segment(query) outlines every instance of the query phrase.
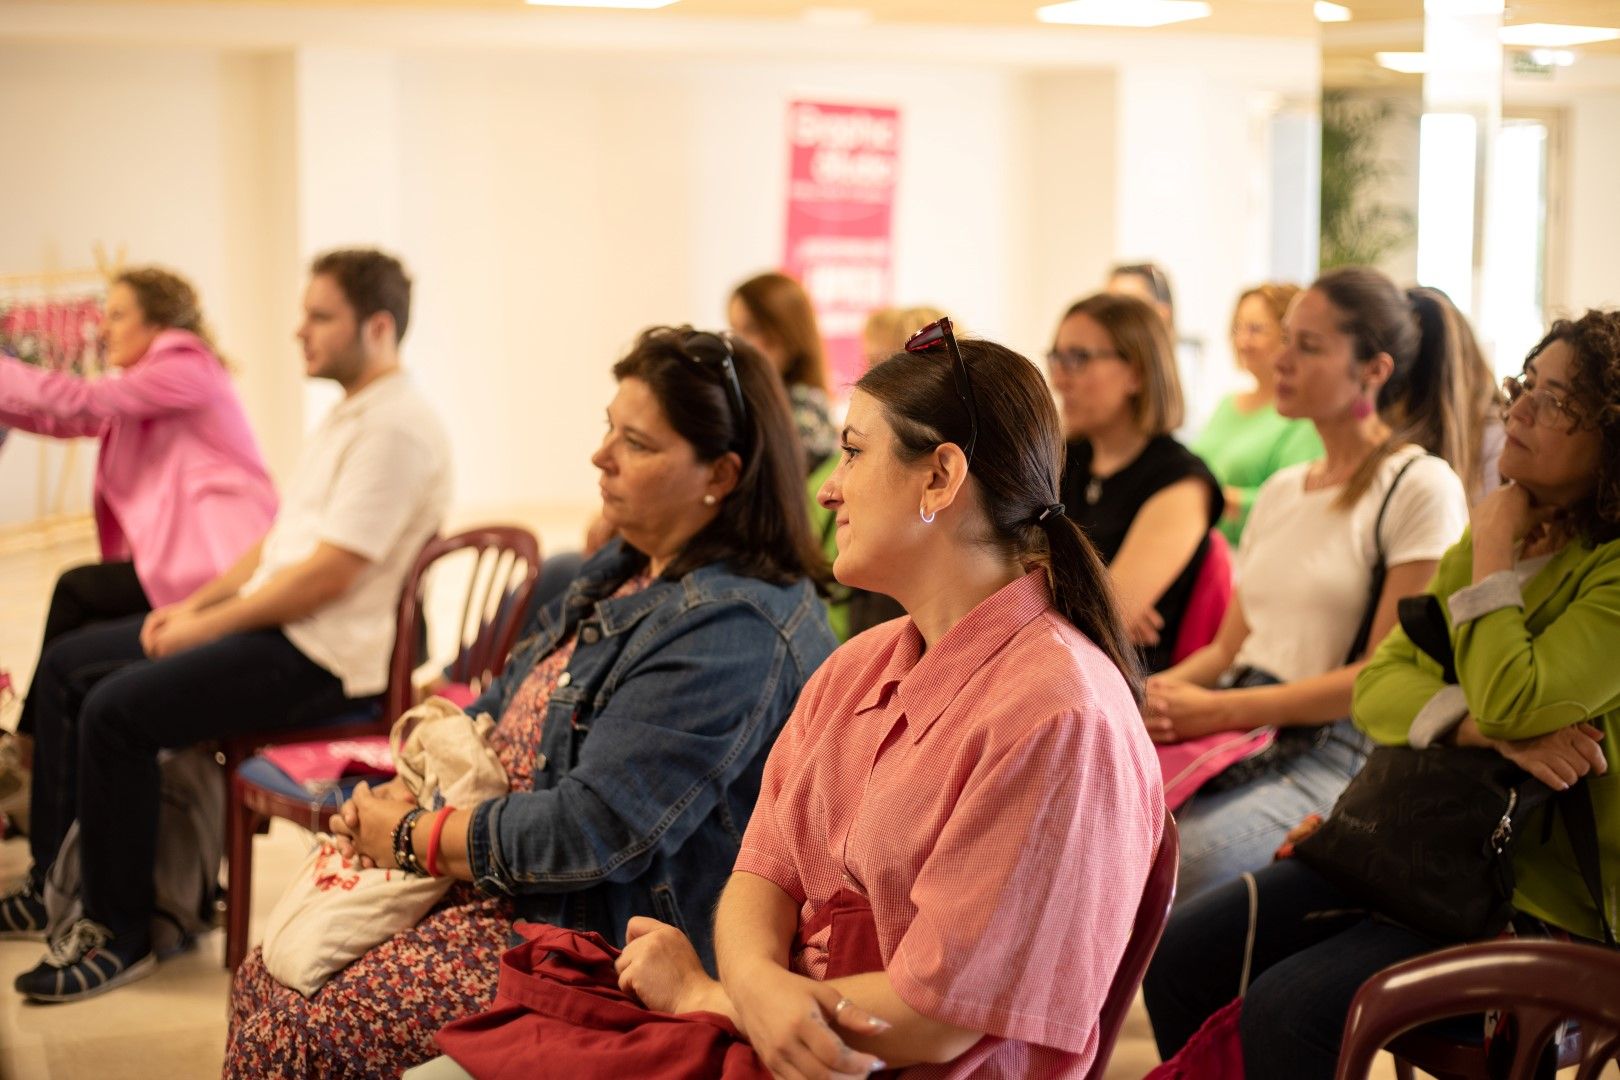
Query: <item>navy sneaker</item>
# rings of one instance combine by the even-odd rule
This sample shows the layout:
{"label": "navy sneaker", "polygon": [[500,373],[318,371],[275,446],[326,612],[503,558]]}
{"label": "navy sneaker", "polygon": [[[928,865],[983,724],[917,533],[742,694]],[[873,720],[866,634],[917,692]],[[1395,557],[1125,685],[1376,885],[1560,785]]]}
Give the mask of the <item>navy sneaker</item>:
{"label": "navy sneaker", "polygon": [[48,956],[33,969],[17,976],[13,987],[29,999],[38,1002],[69,1002],[91,997],[150,974],[157,961],[148,946],[115,941],[107,928],[89,919],[79,919],[60,941],[52,943]]}
{"label": "navy sneaker", "polygon": [[40,940],[44,939],[47,922],[46,907],[41,893],[31,877],[18,888],[0,898],[0,939],[26,939]]}

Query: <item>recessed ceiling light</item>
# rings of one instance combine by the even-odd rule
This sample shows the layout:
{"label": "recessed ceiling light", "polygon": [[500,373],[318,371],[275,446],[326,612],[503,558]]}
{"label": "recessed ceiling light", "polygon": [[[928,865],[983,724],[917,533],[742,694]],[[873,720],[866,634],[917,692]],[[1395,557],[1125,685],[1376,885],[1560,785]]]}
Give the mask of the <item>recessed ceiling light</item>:
{"label": "recessed ceiling light", "polygon": [[1058,24],[1145,28],[1204,18],[1211,14],[1211,5],[1205,0],[1067,0],[1067,2],[1049,4],[1037,9],[1036,16],[1042,22]]}
{"label": "recessed ceiling light", "polygon": [[535,6],[581,8],[650,10],[670,6],[679,0],[525,0],[528,5]]}
{"label": "recessed ceiling light", "polygon": [[1314,16],[1320,22],[1327,23],[1350,22],[1353,14],[1347,6],[1325,0],[1316,0],[1314,7]]}
{"label": "recessed ceiling light", "polygon": [[1560,48],[1620,39],[1620,28],[1540,23],[1533,23],[1501,27],[1500,38],[1505,44],[1529,47]]}
{"label": "recessed ceiling light", "polygon": [[1405,74],[1424,74],[1427,69],[1427,55],[1422,52],[1381,52],[1374,53],[1375,61],[1384,68]]}

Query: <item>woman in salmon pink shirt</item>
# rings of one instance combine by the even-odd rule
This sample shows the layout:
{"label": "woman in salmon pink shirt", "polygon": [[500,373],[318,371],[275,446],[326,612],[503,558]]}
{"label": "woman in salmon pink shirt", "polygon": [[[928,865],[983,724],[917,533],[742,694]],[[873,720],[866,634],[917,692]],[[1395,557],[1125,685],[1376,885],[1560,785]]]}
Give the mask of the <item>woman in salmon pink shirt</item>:
{"label": "woman in salmon pink shirt", "polygon": [[766,765],[761,792],[715,921],[719,980],[708,978],[681,931],[647,918],[630,920],[620,982],[654,1011],[717,1011],[731,1018],[774,1074],[788,1079],[862,1075],[883,1068],[906,1068],[906,1077],[1081,1077],[1095,1058],[1100,1009],[1124,948],[1164,823],[1157,761],[1139,720],[1136,663],[1100,561],[1057,500],[1063,445],[1060,424],[1041,375],[1026,359],[987,341],[955,341],[943,320],[866,374],[855,389],[843,435],[843,461],[819,495],[836,516],[839,581],[898,598],[909,614],[846,643],[811,679]]}

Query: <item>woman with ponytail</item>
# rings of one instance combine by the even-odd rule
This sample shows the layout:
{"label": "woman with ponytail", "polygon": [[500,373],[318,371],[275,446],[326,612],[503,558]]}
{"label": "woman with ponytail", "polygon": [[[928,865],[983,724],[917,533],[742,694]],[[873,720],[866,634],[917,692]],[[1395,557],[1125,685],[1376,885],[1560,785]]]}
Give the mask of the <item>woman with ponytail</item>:
{"label": "woman with ponytail", "polygon": [[1156,757],[1138,719],[1136,661],[1100,560],[1058,499],[1064,438],[1040,371],[1024,358],[990,341],[957,341],[941,319],[857,383],[842,436],[843,461],[819,494],[838,522],[837,578],[897,598],[909,614],[844,645],[811,679],[767,762],[758,800],[716,917],[718,980],[707,975],[680,929],[649,919],[630,920],[618,983],[660,1012],[710,1011],[729,1017],[776,1076],[855,1074],[928,1062],[938,1077],[1086,1076],[1095,1053],[1098,1017],[1164,828]]}
{"label": "woman with ponytail", "polygon": [[[54,438],[93,437],[101,440],[92,501],[101,552],[101,562],[68,570],[57,580],[48,612],[42,648],[66,633],[99,622],[136,615],[180,600],[219,575],[264,536],[278,508],[273,484],[231,379],[209,336],[194,288],[177,274],[154,266],[122,271],[109,285],[98,342],[110,374],[93,380],[0,356],[0,424]],[[0,799],[21,782],[31,738],[0,744]],[[17,732],[27,737],[33,730],[33,712],[26,702]]]}
{"label": "woman with ponytail", "polygon": [[1471,507],[1503,483],[1497,464],[1505,445],[1505,429],[1500,416],[1506,400],[1467,320],[1442,290],[1415,286],[1406,293],[1421,333],[1421,348],[1404,385],[1386,385],[1380,404],[1388,403],[1388,420],[1400,436],[1448,462],[1463,481]]}
{"label": "woman with ponytail", "polygon": [[1422,330],[1407,295],[1374,269],[1344,268],[1326,273],[1301,296],[1288,314],[1286,347],[1276,360],[1276,408],[1283,417],[1311,420],[1326,450],[1323,459],[1282,469],[1261,486],[1237,555],[1238,588],[1215,640],[1148,682],[1145,713],[1152,738],[1164,744],[1226,731],[1274,728],[1277,736],[1269,748],[1206,782],[1177,815],[1183,854],[1177,903],[1267,863],[1292,826],[1311,814],[1325,815],[1365,759],[1369,743],[1348,721],[1353,684],[1367,657],[1395,624],[1398,599],[1420,592],[1468,520],[1463,484],[1450,466],[1415,440],[1421,431],[1442,446],[1456,446],[1461,433],[1445,411],[1432,409],[1416,396],[1418,388],[1451,385],[1455,373],[1433,369],[1452,357]]}

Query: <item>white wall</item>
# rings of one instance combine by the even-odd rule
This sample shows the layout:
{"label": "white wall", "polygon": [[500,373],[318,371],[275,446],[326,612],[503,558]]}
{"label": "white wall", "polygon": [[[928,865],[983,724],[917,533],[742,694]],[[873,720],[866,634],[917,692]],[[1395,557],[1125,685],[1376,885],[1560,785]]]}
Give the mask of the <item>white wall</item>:
{"label": "white wall", "polygon": [[[0,274],[91,266],[93,245],[104,242],[110,254],[125,246],[131,261],[155,261],[173,267],[196,283],[224,351],[233,360],[254,427],[263,435],[273,430],[283,403],[263,375],[267,358],[257,328],[263,298],[256,293],[265,241],[275,235],[256,190],[271,178],[259,153],[266,140],[244,137],[269,72],[260,59],[244,53],[148,48],[131,50],[102,46],[0,46],[0,116],[5,116],[10,158],[0,173]],[[63,447],[15,433],[0,452],[0,526],[28,520],[35,514],[35,477],[42,452],[55,476]],[[80,449],[68,509],[82,513],[88,508],[93,443]]]}
{"label": "white wall", "polygon": [[[513,503],[579,505],[595,500],[588,458],[612,384],[606,370],[639,328],[654,322],[721,323],[730,286],[782,256],[787,102],[799,97],[889,104],[901,109],[901,166],[895,216],[897,300],[945,306],[973,330],[1041,356],[1061,305],[1097,286],[1109,261],[1150,254],[1176,273],[1186,326],[1222,341],[1233,291],[1264,273],[1270,248],[1262,118],[1279,97],[1313,92],[1314,42],[1168,43],[1155,60],[1147,37],[1068,36],[1076,60],[1058,63],[1045,37],[1039,66],[972,61],[974,41],[958,38],[954,62],[842,59],[796,47],[792,29],[729,51],[634,48],[618,53],[485,42],[388,43],[399,21],[378,21],[376,46],[351,35],[247,49],[240,37],[198,47],[51,45],[0,36],[0,108],[42,147],[38,177],[0,174],[7,207],[28,207],[29,230],[0,230],[0,272],[35,267],[59,250],[80,258],[93,240],[128,243],[131,259],[170,262],[196,279],[234,359],[251,415],[278,473],[289,469],[303,428],[326,404],[303,386],[292,336],[306,258],[331,243],[375,243],[399,249],[418,281],[405,362],[442,410],[456,442],[458,511]],[[59,36],[70,13],[21,5]],[[254,32],[268,39],[305,16],[284,12]],[[103,113],[126,117],[132,92],[143,122],[104,124]],[[84,35],[104,34],[117,9],[102,9]],[[94,137],[63,138],[64,117]],[[197,27],[220,16],[198,10]]]}
{"label": "white wall", "polygon": [[1145,63],[1122,69],[1118,81],[1117,197],[1114,218],[1114,248],[1123,261],[1155,260],[1168,272],[1175,290],[1177,334],[1202,345],[1202,356],[1184,350],[1181,371],[1189,431],[1198,429],[1220,395],[1238,377],[1229,355],[1228,332],[1233,304],[1241,288],[1272,278],[1271,117],[1284,106],[1287,83],[1269,85],[1244,65],[1213,67]]}
{"label": "white wall", "polygon": [[1575,314],[1588,307],[1620,308],[1620,204],[1620,88],[1608,91],[1589,91],[1576,96],[1568,108],[1568,220],[1570,224],[1564,295],[1555,299],[1556,306]]}
{"label": "white wall", "polygon": [[1116,166],[1119,136],[1117,78],[1113,71],[1045,72],[1030,78],[1027,85],[1028,192],[1030,253],[1017,275],[1023,302],[1019,320],[1025,336],[1019,342],[1031,358],[1040,358],[1051,345],[1059,317],[1068,305],[1098,288],[1116,257],[1114,216],[1098,209],[1117,206],[1119,178]]}

